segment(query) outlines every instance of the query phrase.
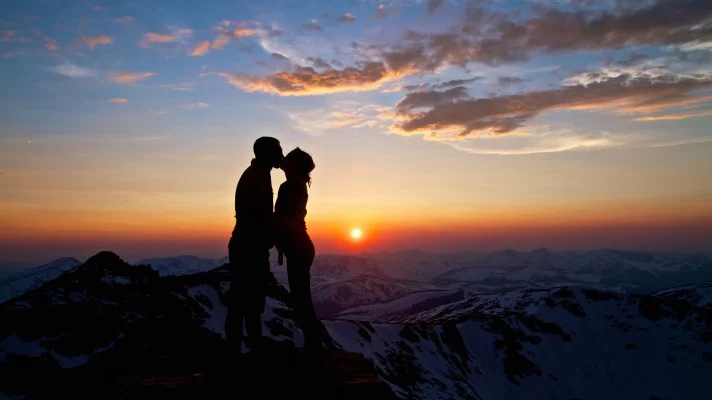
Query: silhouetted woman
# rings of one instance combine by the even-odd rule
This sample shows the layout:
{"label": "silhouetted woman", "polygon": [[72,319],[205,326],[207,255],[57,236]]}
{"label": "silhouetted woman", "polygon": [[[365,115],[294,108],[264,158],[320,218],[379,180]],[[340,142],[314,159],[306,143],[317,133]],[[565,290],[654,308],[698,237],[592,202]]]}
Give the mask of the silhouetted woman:
{"label": "silhouetted woman", "polygon": [[298,148],[296,148],[285,156],[281,166],[287,180],[280,186],[275,206],[275,219],[278,227],[277,246],[280,252],[286,256],[289,285],[293,306],[304,335],[305,347],[309,350],[320,350],[325,343],[328,334],[316,315],[312,300],[310,286],[310,269],[315,256],[315,248],[307,232],[305,220],[308,197],[307,187],[311,182],[310,174],[315,167],[312,156]]}

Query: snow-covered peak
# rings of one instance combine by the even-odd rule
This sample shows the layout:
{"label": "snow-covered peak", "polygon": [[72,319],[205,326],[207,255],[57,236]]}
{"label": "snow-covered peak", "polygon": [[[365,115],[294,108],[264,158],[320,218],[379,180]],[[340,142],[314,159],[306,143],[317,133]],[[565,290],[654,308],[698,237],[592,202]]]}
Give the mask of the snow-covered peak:
{"label": "snow-covered peak", "polygon": [[47,282],[52,280],[68,271],[72,270],[82,263],[78,260],[71,257],[63,257],[42,265],[24,270],[13,275],[1,281],[0,282],[0,303],[34,289]]}

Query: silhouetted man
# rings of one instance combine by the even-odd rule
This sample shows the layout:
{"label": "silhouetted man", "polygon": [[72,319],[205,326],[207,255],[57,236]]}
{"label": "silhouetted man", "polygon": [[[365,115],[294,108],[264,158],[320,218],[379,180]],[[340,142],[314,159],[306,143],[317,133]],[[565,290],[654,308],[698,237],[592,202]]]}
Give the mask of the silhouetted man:
{"label": "silhouetted man", "polygon": [[243,326],[246,330],[246,345],[251,350],[259,350],[263,349],[262,326],[262,316],[265,306],[266,289],[271,277],[269,258],[269,249],[274,246],[273,217],[273,193],[270,175],[272,168],[279,168],[283,155],[279,140],[271,137],[261,137],[255,141],[253,148],[255,156],[250,165],[243,173],[238,182],[235,193],[235,213],[236,223],[228,246],[231,278],[230,298],[225,325],[226,335],[231,351],[240,352],[243,335]]}

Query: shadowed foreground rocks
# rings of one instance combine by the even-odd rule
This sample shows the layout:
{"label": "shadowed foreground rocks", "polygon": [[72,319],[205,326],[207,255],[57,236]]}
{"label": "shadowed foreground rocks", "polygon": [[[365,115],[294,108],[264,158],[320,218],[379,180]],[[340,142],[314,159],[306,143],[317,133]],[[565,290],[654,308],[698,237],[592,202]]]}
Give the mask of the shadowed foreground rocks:
{"label": "shadowed foreground rocks", "polygon": [[151,367],[137,366],[135,374],[121,372],[131,369],[127,364],[120,369],[89,367],[73,368],[43,379],[33,385],[23,385],[28,390],[23,394],[25,399],[41,399],[66,397],[88,399],[204,399],[228,397],[235,398],[283,398],[336,399],[397,399],[390,387],[378,377],[371,363],[358,353],[340,352],[328,353],[320,357],[309,356],[300,349],[292,349],[283,351],[260,354],[241,354],[232,359],[225,358],[206,369],[173,369],[168,365],[163,368],[156,364]]}
{"label": "shadowed foreground rocks", "polygon": [[294,320],[288,291],[278,284],[270,286],[267,311],[264,316],[267,352],[261,355],[239,354],[231,357],[222,333],[229,289],[226,265],[200,274],[162,278],[149,266],[128,264],[112,252],[100,252],[76,268],[37,288],[0,305],[0,394],[30,399],[61,398],[123,399],[152,398],[220,398],[226,395],[235,398],[275,397],[283,395],[312,398],[362,398],[373,395],[379,398],[394,398],[389,385],[379,379],[372,364],[360,354],[336,350],[319,359],[308,357],[300,346],[301,334]]}

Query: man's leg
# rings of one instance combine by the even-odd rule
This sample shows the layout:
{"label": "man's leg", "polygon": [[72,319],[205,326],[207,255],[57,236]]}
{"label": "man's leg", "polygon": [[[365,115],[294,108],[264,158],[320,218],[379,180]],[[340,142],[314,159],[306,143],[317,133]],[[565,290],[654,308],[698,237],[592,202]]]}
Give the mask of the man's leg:
{"label": "man's leg", "polygon": [[236,354],[241,352],[243,333],[244,308],[239,299],[238,300],[239,291],[234,283],[231,283],[230,296],[227,309],[227,313],[225,323],[225,329],[226,339],[229,347],[229,351]]}
{"label": "man's leg", "polygon": [[269,272],[269,250],[266,249],[251,252],[250,269],[250,278],[246,284],[246,294],[249,298],[245,315],[245,325],[249,347],[251,351],[260,351],[264,350],[264,339],[262,333],[262,315],[264,312],[266,301],[266,295],[267,279]]}
{"label": "man's leg", "polygon": [[245,323],[247,334],[247,344],[250,351],[255,351],[259,352],[264,350],[264,340],[262,334],[262,312],[254,307],[245,314]]}
{"label": "man's leg", "polygon": [[241,352],[243,333],[243,322],[245,311],[244,296],[239,286],[240,282],[240,277],[238,276],[239,260],[241,255],[237,245],[235,237],[232,237],[228,246],[229,265],[230,277],[230,288],[227,306],[227,313],[225,323],[225,336],[229,347],[229,351],[237,354]]}

